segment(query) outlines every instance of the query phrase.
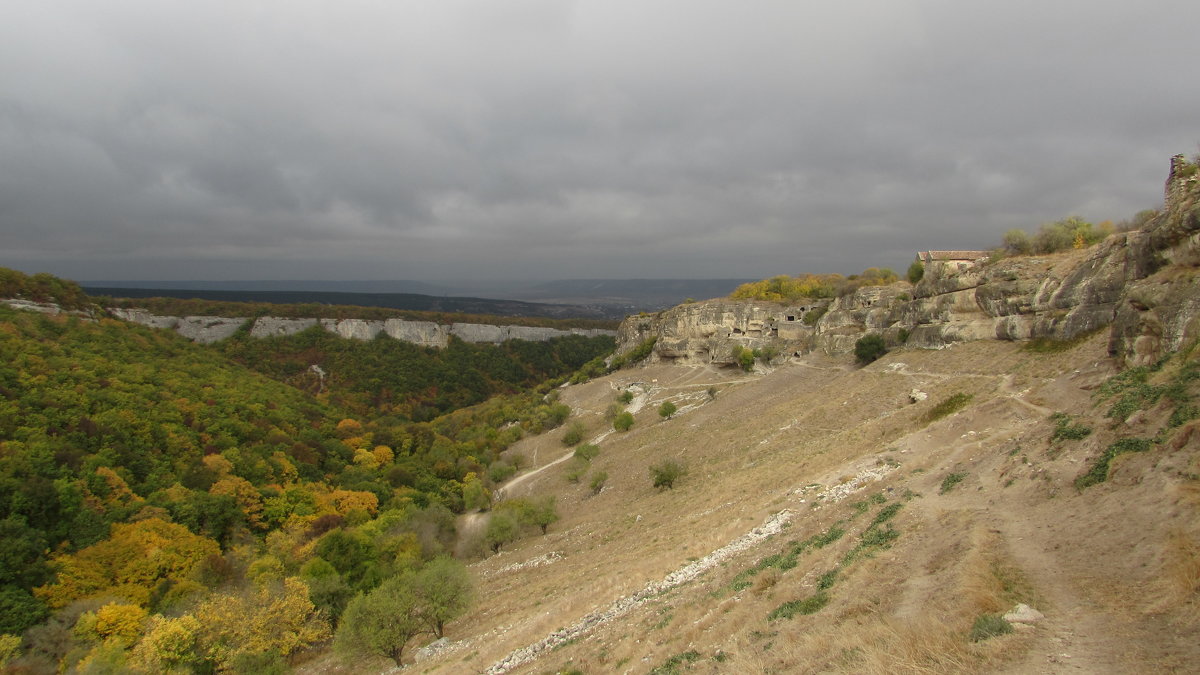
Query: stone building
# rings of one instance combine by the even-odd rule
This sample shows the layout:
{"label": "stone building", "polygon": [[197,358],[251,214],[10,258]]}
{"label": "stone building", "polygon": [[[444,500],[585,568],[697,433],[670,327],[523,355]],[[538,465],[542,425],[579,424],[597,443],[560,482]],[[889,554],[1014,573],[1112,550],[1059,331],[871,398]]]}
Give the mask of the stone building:
{"label": "stone building", "polygon": [[917,261],[922,263],[928,271],[936,266],[947,271],[955,271],[972,266],[981,260],[986,259],[991,255],[991,251],[967,250],[953,250],[939,251],[932,250],[918,252],[916,256]]}

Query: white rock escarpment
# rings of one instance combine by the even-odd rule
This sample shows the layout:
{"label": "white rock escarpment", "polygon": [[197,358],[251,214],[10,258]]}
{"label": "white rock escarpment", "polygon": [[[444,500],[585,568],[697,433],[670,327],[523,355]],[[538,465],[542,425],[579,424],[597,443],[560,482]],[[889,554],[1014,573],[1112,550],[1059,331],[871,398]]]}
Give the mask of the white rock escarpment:
{"label": "white rock escarpment", "polygon": [[[560,329],[531,326],[498,326],[482,324],[458,323],[444,325],[426,321],[413,321],[398,319],[379,320],[260,317],[252,320],[249,330],[251,336],[260,338],[295,334],[318,325],[327,331],[349,339],[370,340],[382,333],[395,339],[430,347],[445,347],[452,335],[466,342],[498,344],[510,339],[541,341],[569,335],[580,335],[585,337],[616,336],[616,331],[597,329]],[[203,316],[180,317],[156,315],[141,309],[114,309],[109,310],[114,316],[131,322],[156,328],[171,329],[198,343],[213,343],[230,337],[251,319],[244,317],[238,318]]]}

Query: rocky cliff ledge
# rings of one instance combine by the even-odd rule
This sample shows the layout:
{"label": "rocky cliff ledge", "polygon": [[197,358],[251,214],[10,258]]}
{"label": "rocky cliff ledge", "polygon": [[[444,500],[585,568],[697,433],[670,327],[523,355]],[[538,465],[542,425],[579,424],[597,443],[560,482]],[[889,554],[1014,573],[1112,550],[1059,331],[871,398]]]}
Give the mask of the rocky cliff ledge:
{"label": "rocky cliff ledge", "polygon": [[[544,341],[556,337],[575,335],[590,337],[605,335],[616,335],[615,331],[596,329],[560,329],[525,326],[498,326],[482,324],[456,323],[445,325],[432,322],[391,319],[385,321],[354,319],[333,319],[261,317],[253,320],[249,333],[255,337],[291,335],[318,325],[328,331],[350,339],[370,340],[382,333],[394,338],[424,346],[445,347],[452,335],[466,342],[499,344],[509,339]],[[109,310],[116,317],[147,326],[174,330],[186,337],[200,343],[212,343],[229,337],[252,319],[205,316],[178,317],[155,315],[140,309],[114,309]]]}
{"label": "rocky cliff ledge", "polygon": [[1042,256],[1023,256],[983,262],[963,268],[931,267],[917,286],[902,282],[885,287],[865,287],[841,298],[786,305],[776,303],[720,299],[682,305],[656,314],[630,317],[620,326],[618,352],[625,352],[648,338],[656,338],[652,360],[733,365],[735,347],[762,349],[766,355],[810,352],[849,353],[858,339],[868,333],[881,333],[890,345],[937,349],[956,342],[985,339],[1019,340],[1034,338],[1065,340],[1108,328],[1110,352],[1133,366],[1148,363],[1200,336],[1200,187],[1197,166],[1180,155],[1172,159],[1163,211],[1140,230],[1115,234],[1092,248]]}

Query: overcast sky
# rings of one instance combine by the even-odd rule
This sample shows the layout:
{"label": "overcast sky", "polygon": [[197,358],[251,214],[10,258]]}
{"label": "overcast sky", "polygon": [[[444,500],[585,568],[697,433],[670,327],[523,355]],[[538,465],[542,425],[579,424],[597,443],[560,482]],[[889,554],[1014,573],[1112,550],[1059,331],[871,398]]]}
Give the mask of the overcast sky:
{"label": "overcast sky", "polygon": [[918,248],[992,248],[1005,231],[1077,214],[1096,222],[1159,206],[1171,154],[1196,154],[1200,138],[1200,78],[1196,70],[1200,4],[1192,0],[980,0],[708,1],[428,0],[7,0],[0,26],[0,265],[82,279],[486,279],[603,277],[763,277],[780,273],[855,272],[872,265],[904,269]]}

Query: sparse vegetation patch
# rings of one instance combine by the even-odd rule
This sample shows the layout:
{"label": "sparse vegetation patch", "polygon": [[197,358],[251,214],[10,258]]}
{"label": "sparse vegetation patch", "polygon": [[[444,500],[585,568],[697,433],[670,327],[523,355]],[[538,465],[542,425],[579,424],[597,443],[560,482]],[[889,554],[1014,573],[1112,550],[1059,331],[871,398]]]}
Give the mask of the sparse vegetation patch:
{"label": "sparse vegetation patch", "polygon": [[960,392],[952,395],[941,401],[928,411],[924,417],[925,423],[931,423],[961,410],[973,399],[973,395]]}
{"label": "sparse vegetation patch", "polygon": [[1051,419],[1055,424],[1055,429],[1051,436],[1051,441],[1064,440],[1080,440],[1090,435],[1092,431],[1091,427],[1072,423],[1071,416],[1060,412],[1052,414]]}
{"label": "sparse vegetation patch", "polygon": [[1150,449],[1152,443],[1149,439],[1133,437],[1127,437],[1110,444],[1088,471],[1076,479],[1075,486],[1081,489],[1107,481],[1109,468],[1112,460],[1119,455],[1131,452],[1144,452]]}
{"label": "sparse vegetation patch", "polygon": [[1013,632],[1013,628],[1011,624],[1001,616],[996,614],[983,614],[976,618],[970,632],[970,641],[977,642],[1001,635],[1008,634]]}
{"label": "sparse vegetation patch", "polygon": [[1068,339],[1060,340],[1044,337],[1034,338],[1027,341],[1022,345],[1022,350],[1027,352],[1048,354],[1068,351],[1085,342],[1099,331],[1090,331]]}
{"label": "sparse vegetation patch", "polygon": [[946,475],[940,486],[939,494],[945,494],[951,490],[959,483],[966,478],[967,474],[965,473],[953,473]]}
{"label": "sparse vegetation patch", "polygon": [[694,650],[690,650],[672,656],[663,663],[650,671],[650,675],[676,675],[682,672],[681,667],[701,659],[700,653]]}
{"label": "sparse vegetation patch", "polygon": [[652,481],[653,487],[663,489],[670,489],[674,487],[676,481],[686,474],[686,468],[680,461],[673,459],[666,459],[650,467],[649,471]]}
{"label": "sparse vegetation patch", "polygon": [[789,619],[798,614],[805,615],[812,615],[827,605],[830,599],[828,594],[823,591],[820,591],[807,598],[786,602],[770,612],[767,620]]}

